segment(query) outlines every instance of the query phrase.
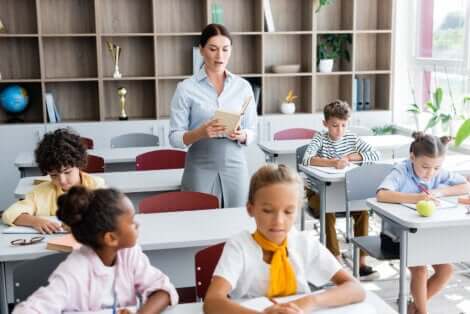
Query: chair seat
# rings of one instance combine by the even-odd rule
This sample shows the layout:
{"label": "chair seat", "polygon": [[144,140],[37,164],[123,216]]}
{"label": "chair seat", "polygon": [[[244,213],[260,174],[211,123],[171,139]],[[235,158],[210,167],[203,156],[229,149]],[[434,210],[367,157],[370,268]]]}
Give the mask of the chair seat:
{"label": "chair seat", "polygon": [[381,240],[379,236],[364,236],[360,237],[355,237],[350,240],[356,246],[368,253],[368,255],[379,260],[388,260],[399,259],[399,255],[394,254],[381,248]]}

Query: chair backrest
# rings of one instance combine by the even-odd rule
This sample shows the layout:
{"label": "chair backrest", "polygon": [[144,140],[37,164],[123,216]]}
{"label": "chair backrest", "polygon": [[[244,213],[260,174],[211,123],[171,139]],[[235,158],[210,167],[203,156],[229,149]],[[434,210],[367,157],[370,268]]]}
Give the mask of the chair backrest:
{"label": "chair backrest", "polygon": [[303,159],[306,149],[307,151],[308,144],[306,145],[301,146],[296,149],[296,166],[298,172],[299,170],[299,165],[302,164]]}
{"label": "chair backrest", "polygon": [[157,150],[149,152],[144,153],[136,157],[136,170],[148,170],[171,169],[180,169],[185,167],[186,152],[178,150],[165,149],[163,150]]}
{"label": "chair backrest", "polygon": [[159,146],[159,140],[158,136],[152,134],[142,133],[131,133],[118,136],[111,139],[111,148],[135,147],[155,146]]}
{"label": "chair backrest", "polygon": [[201,250],[196,253],[195,258],[195,267],[196,289],[196,295],[199,300],[204,299],[206,293],[211,281],[213,273],[223,251],[225,243],[220,243]]}
{"label": "chair backrest", "polygon": [[88,154],[87,158],[88,158],[87,162],[87,166],[83,169],[85,172],[92,173],[100,173],[104,172],[105,168],[104,167],[104,159],[101,157],[93,155]]}
{"label": "chair backrest", "polygon": [[84,137],[80,137],[80,142],[88,149],[93,149],[94,147],[94,143],[92,139],[90,138]]}
{"label": "chair backrest", "polygon": [[181,191],[176,192],[170,192],[159,194],[145,198],[139,203],[139,209],[140,213],[172,212],[173,211],[183,211],[207,209],[215,209],[219,208],[219,200],[215,195],[199,192]]}
{"label": "chair backrest", "polygon": [[393,168],[393,164],[387,164],[376,163],[372,164],[366,164],[346,172],[345,177],[346,203],[348,207],[350,202],[358,201],[362,201],[368,198],[375,197],[377,188],[386,176],[390,173]]}
{"label": "chair backrest", "polygon": [[286,129],[279,131],[274,134],[274,140],[286,140],[305,139],[310,139],[318,132],[312,129],[302,128],[289,128],[291,129]]}

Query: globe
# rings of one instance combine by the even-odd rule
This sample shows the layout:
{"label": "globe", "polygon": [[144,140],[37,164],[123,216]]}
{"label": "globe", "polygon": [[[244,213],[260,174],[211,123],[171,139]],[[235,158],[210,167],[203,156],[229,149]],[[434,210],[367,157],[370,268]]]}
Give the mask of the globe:
{"label": "globe", "polygon": [[27,106],[29,101],[29,97],[26,89],[20,86],[16,85],[12,85],[5,88],[0,94],[0,105],[5,111],[9,113],[14,114],[20,113],[25,110]]}

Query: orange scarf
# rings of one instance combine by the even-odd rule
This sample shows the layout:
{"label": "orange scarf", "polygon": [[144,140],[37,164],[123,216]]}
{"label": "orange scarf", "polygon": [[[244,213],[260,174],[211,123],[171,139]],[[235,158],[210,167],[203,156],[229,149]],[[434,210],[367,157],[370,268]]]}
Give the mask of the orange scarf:
{"label": "orange scarf", "polygon": [[287,239],[280,245],[270,241],[267,239],[257,230],[253,235],[254,240],[258,243],[263,250],[274,253],[271,261],[270,270],[270,283],[268,289],[267,296],[270,297],[286,296],[295,294],[297,289],[296,276],[293,268],[287,256]]}

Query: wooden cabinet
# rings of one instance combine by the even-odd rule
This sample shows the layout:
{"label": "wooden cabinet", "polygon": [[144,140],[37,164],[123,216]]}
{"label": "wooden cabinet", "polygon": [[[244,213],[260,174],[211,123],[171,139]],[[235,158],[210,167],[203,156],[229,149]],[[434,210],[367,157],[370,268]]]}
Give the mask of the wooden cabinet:
{"label": "wooden cabinet", "polygon": [[[212,20],[211,9],[215,4],[223,9],[223,22],[233,34],[233,52],[228,68],[260,87],[261,93],[258,114],[279,114],[280,104],[291,88],[297,96],[297,113],[320,113],[325,104],[338,98],[353,102],[355,78],[368,78],[371,82],[371,110],[390,110],[392,86],[392,58],[394,19],[394,0],[336,0],[316,13],[312,0],[270,0],[275,32],[267,32],[265,25],[263,0],[0,0],[0,17],[8,31],[0,34],[0,90],[10,84],[18,84],[26,88],[31,96],[29,108],[22,117],[25,122],[48,122],[45,94],[52,93],[63,122],[86,122],[116,120],[119,115],[119,99],[116,88],[123,86],[127,89],[127,109],[130,120],[165,119],[169,117],[171,99],[178,82],[193,75],[192,48],[198,45],[200,30]],[[336,62],[333,73],[319,73],[317,69],[316,44],[327,34],[350,34],[353,43],[349,46],[351,62]],[[122,79],[113,79],[114,65],[106,44],[108,40],[123,48],[119,64]],[[274,73],[273,65],[300,64],[299,73]],[[0,109],[0,123],[4,123],[9,117]]]}

